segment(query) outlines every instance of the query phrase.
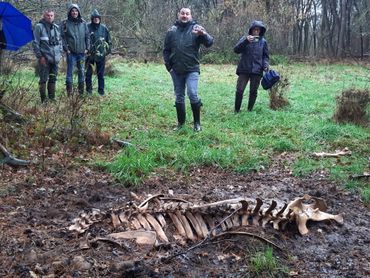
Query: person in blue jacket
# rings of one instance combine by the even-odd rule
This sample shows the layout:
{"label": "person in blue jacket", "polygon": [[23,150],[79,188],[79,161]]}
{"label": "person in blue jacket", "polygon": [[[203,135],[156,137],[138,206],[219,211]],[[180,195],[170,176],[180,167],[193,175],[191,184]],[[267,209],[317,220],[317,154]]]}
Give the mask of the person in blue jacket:
{"label": "person in blue jacket", "polygon": [[181,8],[177,15],[177,20],[173,26],[167,31],[164,44],[163,57],[167,71],[170,72],[174,86],[174,91],[176,99],[175,104],[177,115],[178,124],[176,130],[181,129],[185,123],[186,116],[185,103],[185,86],[187,89],[187,94],[189,98],[193,114],[194,124],[194,131],[201,131],[200,118],[200,108],[203,104],[198,96],[198,84],[200,71],[199,50],[202,44],[206,47],[212,46],[214,39],[208,34],[204,28],[196,23],[192,18],[191,10],[188,8]]}
{"label": "person in blue jacket", "polygon": [[257,91],[264,71],[269,71],[269,58],[267,41],[265,40],[264,35],[266,31],[266,28],[262,21],[253,21],[249,27],[248,34],[243,36],[238,42],[234,48],[234,52],[241,55],[237,68],[236,73],[238,77],[236,88],[235,101],[235,112],[239,114],[243,98],[244,91],[249,81],[250,82],[250,86],[248,107],[248,111],[252,111],[254,105],[257,97]]}

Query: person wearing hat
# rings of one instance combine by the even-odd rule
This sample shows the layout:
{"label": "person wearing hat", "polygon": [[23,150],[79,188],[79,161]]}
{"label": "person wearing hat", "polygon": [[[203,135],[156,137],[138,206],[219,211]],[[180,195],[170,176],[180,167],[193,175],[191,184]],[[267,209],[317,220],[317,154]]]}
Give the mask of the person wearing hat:
{"label": "person wearing hat", "polygon": [[73,88],[73,69],[75,64],[77,65],[78,77],[78,90],[80,94],[84,94],[85,72],[85,57],[90,47],[90,38],[86,22],[82,19],[80,9],[77,4],[71,4],[68,10],[67,19],[62,22],[62,29],[61,27],[63,43],[63,48],[67,55],[66,89],[68,97],[72,94]]}
{"label": "person wearing hat", "polygon": [[247,35],[244,35],[238,42],[234,48],[234,52],[241,55],[237,68],[236,73],[238,75],[235,98],[235,112],[239,114],[243,98],[244,91],[249,81],[250,82],[250,86],[248,107],[248,111],[252,111],[257,97],[257,91],[264,71],[269,71],[269,57],[267,41],[264,37],[266,30],[266,28],[262,21],[253,21],[250,26]]}
{"label": "person wearing hat", "polygon": [[90,47],[86,62],[86,90],[88,94],[92,94],[92,79],[94,64],[96,65],[96,72],[98,80],[98,91],[99,95],[105,95],[105,86],[104,82],[105,66],[106,57],[111,51],[112,43],[109,30],[105,25],[101,23],[101,17],[98,11],[95,9],[91,14],[91,23],[88,24],[88,28],[90,36]]}

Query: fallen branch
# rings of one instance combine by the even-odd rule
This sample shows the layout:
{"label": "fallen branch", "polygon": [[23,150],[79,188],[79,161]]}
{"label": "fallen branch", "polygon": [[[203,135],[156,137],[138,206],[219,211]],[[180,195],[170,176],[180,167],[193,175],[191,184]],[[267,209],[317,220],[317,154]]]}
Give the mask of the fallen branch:
{"label": "fallen branch", "polygon": [[228,231],[230,232],[226,232],[218,234],[217,235],[212,237],[211,239],[213,240],[226,235],[241,235],[248,236],[262,240],[271,245],[275,247],[281,251],[283,251],[282,248],[277,245],[271,241],[263,237],[252,233],[240,231]]}
{"label": "fallen branch", "polygon": [[0,164],[7,164],[11,166],[26,166],[30,164],[31,162],[27,160],[18,159],[12,156],[6,148],[0,143],[0,150],[4,157],[3,159],[0,159]]}
{"label": "fallen branch", "polygon": [[350,178],[353,179],[369,179],[370,177],[370,173],[365,173],[361,175],[351,175]]}
{"label": "fallen branch", "polygon": [[335,153],[320,152],[316,153],[312,153],[312,156],[318,158],[330,157],[339,158],[341,156],[346,156],[346,155],[350,156],[352,153],[347,147],[342,150],[336,150]]}
{"label": "fallen branch", "polygon": [[117,139],[112,139],[112,142],[116,143],[118,146],[123,147],[133,147],[133,144],[127,141],[125,141]]}
{"label": "fallen branch", "polygon": [[20,122],[25,122],[25,119],[23,115],[17,112],[3,103],[4,102],[0,101],[0,110],[4,115],[4,120],[8,121],[12,121],[22,123]]}

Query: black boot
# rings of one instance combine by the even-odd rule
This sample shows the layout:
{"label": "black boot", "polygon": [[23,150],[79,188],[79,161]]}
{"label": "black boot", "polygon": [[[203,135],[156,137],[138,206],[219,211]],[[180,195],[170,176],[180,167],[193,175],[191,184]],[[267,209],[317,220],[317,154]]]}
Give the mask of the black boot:
{"label": "black boot", "polygon": [[55,83],[51,83],[49,82],[47,87],[48,91],[48,94],[49,100],[54,101],[55,99],[55,91],[56,85]]}
{"label": "black boot", "polygon": [[256,100],[257,96],[256,94],[250,94],[249,96],[248,107],[248,111],[252,111],[253,108]]}
{"label": "black boot", "polygon": [[194,122],[194,131],[197,132],[201,131],[200,118],[200,108],[202,105],[201,101],[200,100],[196,103],[191,103],[192,110],[193,114]]}
{"label": "black boot", "polygon": [[83,95],[84,91],[84,82],[80,82],[82,83],[78,83],[78,91],[80,95]]}
{"label": "black boot", "polygon": [[42,104],[43,103],[46,101],[46,83],[39,83],[39,91]]}
{"label": "black boot", "polygon": [[72,84],[68,83],[66,84],[66,88],[67,96],[70,97],[71,96],[73,91],[73,87]]}
{"label": "black boot", "polygon": [[241,106],[243,97],[243,92],[240,92],[236,91],[235,96],[235,106],[234,111],[235,113],[239,113],[240,111]]}
{"label": "black boot", "polygon": [[175,105],[177,114],[178,124],[176,128],[174,129],[175,131],[180,129],[184,126],[186,117],[185,103],[179,103],[175,102]]}

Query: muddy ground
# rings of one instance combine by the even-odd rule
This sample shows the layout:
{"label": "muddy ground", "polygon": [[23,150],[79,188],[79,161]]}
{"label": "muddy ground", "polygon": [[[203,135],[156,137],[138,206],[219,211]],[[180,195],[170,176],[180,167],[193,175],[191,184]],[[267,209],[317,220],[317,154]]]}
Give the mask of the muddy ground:
{"label": "muddy ground", "polygon": [[[120,246],[107,242],[96,242],[88,247],[81,247],[81,242],[88,238],[113,232],[111,225],[102,225],[91,234],[86,233],[79,237],[67,229],[71,222],[81,211],[96,208],[104,210],[121,206],[132,199],[130,191],[144,197],[159,193],[168,194],[169,190],[182,198],[195,202],[208,202],[238,197],[256,197],[286,201],[308,194],[322,198],[327,202],[329,214],[344,213],[344,225],[331,222],[309,222],[310,233],[305,236],[299,235],[296,227],[290,226],[286,231],[276,231],[271,228],[252,227],[245,230],[273,242],[282,249],[272,247],[278,260],[280,269],[273,273],[273,277],[370,277],[369,209],[356,194],[348,192],[329,181],[325,172],[315,173],[303,179],[292,176],[289,165],[293,159],[284,154],[277,157],[269,169],[243,175],[212,168],[195,168],[186,173],[157,172],[151,175],[141,187],[125,188],[106,174],[92,168],[71,163],[60,158],[51,159],[44,170],[35,167],[14,169],[7,166],[0,166],[0,277],[257,277],[256,272],[250,267],[250,257],[257,251],[266,249],[270,244],[260,239],[249,236],[231,236],[212,241],[207,241],[198,247],[164,262],[162,258],[191,248],[195,244],[190,242],[183,247],[175,243],[154,248],[140,246],[130,243]],[[271,277],[265,272],[261,277]]]}

